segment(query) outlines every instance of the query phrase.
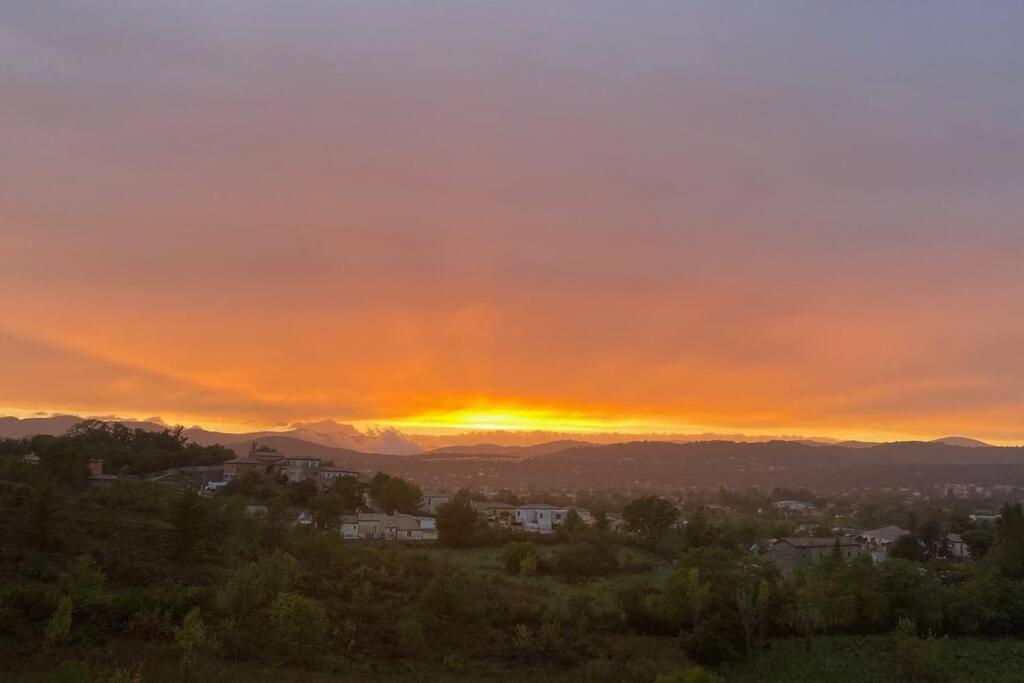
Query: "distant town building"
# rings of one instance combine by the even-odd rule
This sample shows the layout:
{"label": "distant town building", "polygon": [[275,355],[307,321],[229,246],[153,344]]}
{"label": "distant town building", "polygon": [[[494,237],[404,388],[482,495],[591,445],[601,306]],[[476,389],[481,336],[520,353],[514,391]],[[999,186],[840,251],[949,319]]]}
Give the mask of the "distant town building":
{"label": "distant town building", "polygon": [[349,470],[344,468],[331,466],[320,466],[318,475],[320,482],[328,484],[339,478],[347,477],[358,478],[359,474],[357,471]]}
{"label": "distant town building", "polygon": [[874,561],[879,562],[888,559],[890,546],[898,539],[910,533],[908,531],[896,526],[887,526],[878,529],[858,531],[852,534],[855,540],[861,542]]}
{"label": "distant town building", "polygon": [[949,557],[962,560],[971,558],[971,554],[967,545],[964,541],[961,534],[951,534],[946,535],[946,544]]}
{"label": "distant town building", "polygon": [[841,556],[847,560],[862,554],[861,545],[851,538],[783,538],[774,540],[767,554],[769,558],[780,570],[785,575],[791,575],[800,564],[817,562],[822,558],[838,550]]}
{"label": "distant town building", "polygon": [[261,516],[265,516],[268,514],[268,510],[267,506],[263,505],[253,504],[255,505],[246,505],[245,510],[247,515],[252,517]]}
{"label": "distant town building", "polygon": [[808,502],[796,500],[783,500],[774,502],[773,506],[778,510],[786,512],[804,512],[814,510],[815,506]]}
{"label": "distant town building", "polygon": [[969,518],[972,522],[995,523],[1000,517],[1000,515],[994,511],[990,510],[974,510],[969,514]]}
{"label": "distant town building", "polygon": [[488,501],[471,501],[471,506],[477,513],[477,514],[490,523],[502,526],[509,526],[513,524],[515,517],[515,512],[516,506],[508,503]]}
{"label": "distant town building", "polygon": [[439,507],[451,501],[450,495],[434,491],[423,491],[421,499],[421,509],[426,512],[435,515]]}

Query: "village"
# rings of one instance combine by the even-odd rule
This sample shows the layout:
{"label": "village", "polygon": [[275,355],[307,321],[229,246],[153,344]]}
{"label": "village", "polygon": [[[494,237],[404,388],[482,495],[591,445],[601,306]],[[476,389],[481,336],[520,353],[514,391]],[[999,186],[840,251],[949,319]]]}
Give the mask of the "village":
{"label": "village", "polygon": [[[836,553],[847,560],[864,554],[876,563],[887,561],[895,544],[913,532],[892,523],[870,529],[828,525],[829,520],[843,517],[834,513],[835,504],[820,508],[810,500],[785,499],[771,502],[771,515],[794,520],[793,534],[756,541],[751,547],[775,564],[783,575],[792,575],[798,567]],[[204,495],[213,496],[246,477],[297,484],[311,481],[322,492],[343,478],[361,482],[369,473],[335,466],[316,457],[290,456],[253,445],[248,453],[217,465],[185,467],[148,474],[148,480],[184,488],[200,483]],[[417,542],[439,540],[437,512],[456,496],[451,492],[423,490],[415,512],[385,511],[378,509],[368,491],[363,491],[358,512],[341,515],[336,528],[342,539],[356,541]],[[632,530],[621,512],[601,511],[600,522],[592,511],[582,505],[490,499],[468,501],[477,518],[492,528],[543,535],[554,534],[571,519],[588,526],[598,526],[613,533],[628,534]],[[1013,486],[986,488],[969,484],[947,483],[931,493],[947,500],[987,501],[994,496],[1019,498],[1021,492]],[[962,533],[947,532],[932,541],[941,557],[959,561],[972,561],[972,552]],[[88,463],[89,484],[106,486],[120,477],[104,472],[104,460],[94,459]],[[967,516],[971,523],[989,527],[998,520],[998,514],[989,508],[972,509]],[[907,489],[892,491],[884,488],[881,493],[898,496],[904,506],[929,498],[925,492]],[[308,508],[296,508],[291,523],[296,526],[314,526],[314,513]],[[681,497],[668,497],[680,512],[672,526],[686,528]],[[268,514],[267,504],[246,504],[246,513],[254,517]],[[730,506],[709,502],[702,507],[712,515],[730,512]],[[33,453],[22,458],[31,465],[39,461]],[[759,516],[768,513],[764,508],[757,509]]]}
{"label": "village", "polygon": [[[839,526],[828,527],[828,535],[817,535],[834,515],[806,500],[776,500],[771,505],[773,515],[815,521],[795,524],[792,536],[765,539],[751,546],[775,564],[784,575],[791,575],[800,565],[816,562],[835,552],[848,559],[864,554],[876,563],[887,561],[894,544],[912,532],[894,524],[868,529]],[[441,507],[452,501],[454,494],[440,491],[423,491],[417,513],[386,512],[376,509],[370,495],[364,491],[361,511],[341,516],[338,530],[343,539],[414,542],[438,540],[437,514]],[[261,452],[254,447],[248,455],[224,462],[222,480],[207,482],[206,491],[213,492],[223,489],[234,479],[248,475],[282,478],[292,484],[312,480],[324,490],[340,477],[359,479],[364,473],[323,463],[319,458],[286,456],[275,452]],[[510,502],[498,500],[471,500],[470,504],[478,518],[494,528],[544,535],[553,534],[573,517],[580,523],[590,526],[598,524],[595,514],[588,508],[573,504],[558,505],[545,502]],[[942,556],[952,560],[971,561],[971,553],[961,533],[948,532],[938,542]],[[612,532],[626,534],[631,530],[622,512],[601,512],[600,527]],[[946,498],[991,497],[993,493],[972,485],[946,484]],[[969,514],[970,522],[993,524],[999,516],[989,509],[978,509]],[[312,525],[314,520],[310,510],[299,510],[295,519],[295,525]],[[684,528],[687,522],[682,513],[682,499],[675,500],[680,513],[673,526]],[[246,510],[252,515],[267,514],[265,505],[249,505]],[[711,512],[725,512],[727,506],[711,503],[706,508]],[[906,490],[906,502],[922,498],[920,492]]]}

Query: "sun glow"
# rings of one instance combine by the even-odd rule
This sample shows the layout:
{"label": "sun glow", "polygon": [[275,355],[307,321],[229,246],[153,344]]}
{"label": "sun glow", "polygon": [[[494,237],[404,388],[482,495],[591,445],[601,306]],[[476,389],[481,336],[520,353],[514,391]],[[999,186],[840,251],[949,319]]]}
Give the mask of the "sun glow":
{"label": "sun glow", "polygon": [[614,433],[654,433],[652,432],[703,429],[695,425],[666,425],[653,420],[612,418],[604,416],[578,412],[523,408],[489,408],[485,409],[464,409],[445,412],[427,413],[413,417],[388,420],[388,424],[406,431],[429,433],[442,433],[484,431],[515,431],[524,432],[537,431],[581,434]]}

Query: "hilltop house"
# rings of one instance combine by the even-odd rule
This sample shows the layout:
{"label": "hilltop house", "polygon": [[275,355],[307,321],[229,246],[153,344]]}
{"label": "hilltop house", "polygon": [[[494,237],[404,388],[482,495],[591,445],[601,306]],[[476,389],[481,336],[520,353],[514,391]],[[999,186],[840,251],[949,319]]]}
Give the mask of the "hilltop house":
{"label": "hilltop house", "polygon": [[784,575],[791,575],[800,564],[807,563],[813,563],[837,550],[843,558],[849,559],[861,554],[862,550],[861,545],[851,538],[787,538],[777,539],[772,542],[767,554],[768,558],[777,566]]}
{"label": "hilltop house", "polygon": [[542,503],[540,504],[527,504],[516,506],[513,525],[528,531],[539,533],[552,533],[555,527],[563,525],[568,515],[568,508],[560,507]]}
{"label": "hilltop house", "polygon": [[299,482],[308,479],[312,479],[317,477],[320,470],[320,459],[311,457],[300,457],[287,457],[285,470],[288,482],[293,483]]}
{"label": "hilltop house", "polygon": [[284,456],[278,453],[266,452],[252,452],[246,456],[229,460],[223,463],[223,477],[226,482],[234,478],[243,476],[251,472],[264,475],[277,476],[285,466]]}

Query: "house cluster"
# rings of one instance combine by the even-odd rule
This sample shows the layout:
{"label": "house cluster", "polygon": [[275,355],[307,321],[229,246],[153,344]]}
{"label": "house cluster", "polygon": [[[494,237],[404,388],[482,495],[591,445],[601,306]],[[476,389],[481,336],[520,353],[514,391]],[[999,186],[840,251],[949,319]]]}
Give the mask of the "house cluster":
{"label": "house cluster", "polygon": [[[438,538],[436,515],[441,507],[452,500],[451,494],[426,490],[422,495],[420,507],[421,514],[388,514],[381,512],[362,512],[342,518],[340,531],[343,538],[355,540],[416,541],[434,540]],[[541,503],[533,503],[516,505],[497,501],[472,501],[471,506],[480,518],[492,526],[542,534],[550,534],[567,522],[571,511],[575,511],[583,523],[591,525],[597,521],[587,509],[573,506],[560,506]],[[624,530],[624,522],[620,514],[607,514],[609,528],[613,530]],[[311,523],[311,517],[300,517],[298,523]]]}
{"label": "house cluster", "polygon": [[290,483],[294,483],[312,479],[322,486],[326,486],[339,477],[358,477],[358,472],[325,464],[318,458],[301,456],[289,457],[276,452],[264,452],[253,450],[244,457],[237,458],[223,462],[223,483],[238,477],[244,476],[252,472],[263,475],[276,476],[284,475]]}
{"label": "house cluster", "polygon": [[849,559],[861,554],[863,549],[860,543],[850,537],[820,538],[808,538],[794,537],[769,540],[768,558],[779,568],[783,575],[789,576],[802,564],[814,563],[838,550],[843,558]]}
{"label": "house cluster", "polygon": [[[772,562],[776,564],[785,575],[790,575],[801,563],[812,563],[838,550],[842,557],[849,559],[861,555],[867,555],[876,563],[888,560],[892,545],[910,532],[897,526],[887,526],[872,530],[834,529],[835,536],[814,538],[800,537],[773,539],[769,541],[767,555]],[[965,560],[970,559],[970,553],[960,534],[947,534],[946,539],[946,556],[954,559]]]}
{"label": "house cluster", "polygon": [[843,558],[847,559],[866,554],[876,563],[888,560],[890,547],[896,541],[910,532],[896,526],[887,526],[878,529],[862,530],[838,528],[833,530],[834,536],[828,537],[800,537],[773,539],[769,543],[767,555],[772,562],[776,564],[785,575],[790,575],[801,563],[813,563],[828,555],[838,551]]}
{"label": "house cluster", "polygon": [[[568,520],[570,512],[574,511],[584,524],[591,525],[597,523],[594,515],[587,509],[577,506],[562,506],[540,503],[513,504],[494,501],[472,501],[471,505],[479,517],[485,520],[493,526],[523,530],[528,532],[546,534],[551,533]],[[422,510],[434,514],[440,506],[450,502],[451,498],[449,494],[429,491],[423,493]],[[610,529],[617,531],[625,530],[625,523],[620,513],[608,513],[606,517]]]}

